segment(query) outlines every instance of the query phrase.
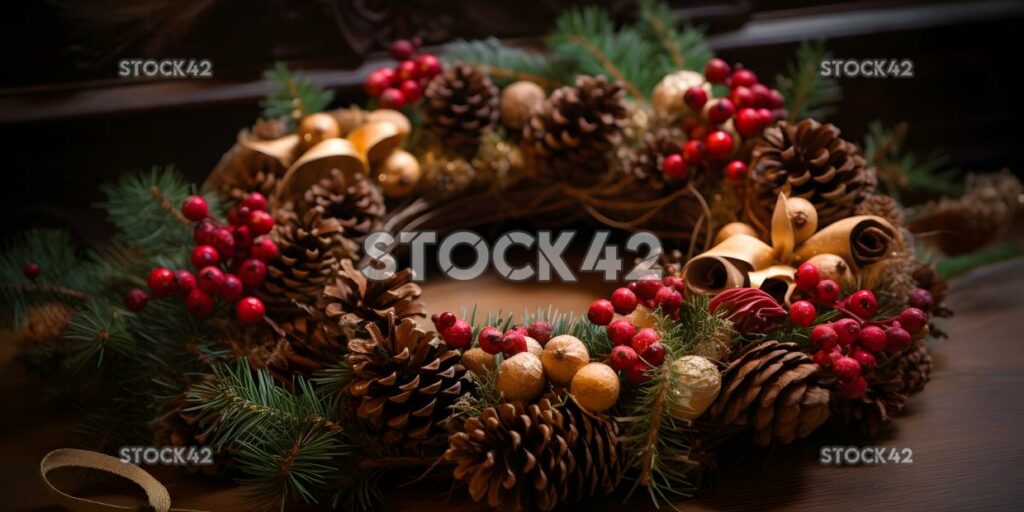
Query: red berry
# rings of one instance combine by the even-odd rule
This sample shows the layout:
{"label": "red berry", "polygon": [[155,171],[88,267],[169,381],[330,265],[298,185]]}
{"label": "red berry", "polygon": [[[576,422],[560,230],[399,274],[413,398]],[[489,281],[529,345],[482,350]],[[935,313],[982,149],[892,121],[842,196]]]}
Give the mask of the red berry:
{"label": "red berry", "polygon": [[175,292],[181,295],[185,295],[197,287],[197,282],[195,276],[189,270],[179,270],[175,272]]}
{"label": "red berry", "polygon": [[708,99],[708,95],[704,88],[699,86],[692,86],[684,94],[684,101],[692,110],[699,112],[702,110]]}
{"label": "red berry", "polygon": [[761,128],[768,126],[774,119],[775,115],[771,110],[764,108],[757,108],[757,114],[760,122]]}
{"label": "red berry", "polygon": [[401,83],[399,88],[405,97],[406,101],[411,102],[415,102],[420,99],[422,91],[421,87],[418,82],[411,80],[406,80]]}
{"label": "red berry", "polygon": [[125,293],[123,298],[125,306],[129,311],[138,312],[142,310],[150,298],[143,289],[138,288],[134,288]]}
{"label": "red berry", "polygon": [[645,300],[653,300],[658,290],[664,286],[656,275],[650,274],[641,277],[640,279],[636,281],[636,293],[639,298]]}
{"label": "red berry", "polygon": [[823,350],[829,350],[836,346],[839,341],[838,334],[830,324],[819,324],[813,328],[811,335],[812,342],[819,348]]}
{"label": "red berry", "polygon": [[661,365],[664,361],[666,353],[665,346],[658,341],[647,346],[645,350],[640,355],[649,365],[657,366]]}
{"label": "red berry", "polygon": [[435,323],[437,327],[442,328],[446,328],[451,326],[455,324],[458,320],[455,314],[449,311],[445,311],[437,314],[437,319]]}
{"label": "red berry", "polygon": [[754,73],[747,69],[737,69],[731,76],[733,87],[751,87],[759,82]]}
{"label": "red berry", "polygon": [[248,218],[251,212],[250,208],[246,206],[238,206],[228,211],[227,215],[229,224],[233,226],[240,226],[245,224],[248,222]]}
{"label": "red berry", "polygon": [[217,295],[222,301],[229,302],[237,301],[243,295],[243,284],[241,279],[236,274],[226,274]]}
{"label": "red berry", "polygon": [[182,214],[189,220],[194,222],[198,222],[204,219],[208,216],[208,206],[206,201],[202,196],[196,195],[192,195],[185,200],[181,207]]}
{"label": "red berry", "polygon": [[747,164],[739,160],[733,160],[726,166],[725,171],[726,179],[732,182],[740,182],[745,179],[748,169]]}
{"label": "red berry", "polygon": [[588,319],[593,323],[599,325],[608,325],[611,321],[614,315],[614,307],[608,300],[600,299],[593,302],[588,309]]}
{"label": "red berry", "polygon": [[461,350],[468,349],[472,342],[472,327],[466,320],[455,320],[452,324],[446,327],[443,331],[443,338],[445,343],[448,348]]}
{"label": "red berry", "polygon": [[828,304],[833,304],[839,297],[841,289],[836,282],[830,279],[826,279],[820,281],[815,288],[818,299]]}
{"label": "red berry", "polygon": [[410,58],[415,50],[414,45],[409,40],[403,39],[396,39],[390,46],[389,51],[392,58],[398,61],[402,61]]}
{"label": "red berry", "polygon": [[739,134],[745,137],[751,136],[759,132],[762,127],[762,121],[757,111],[752,108],[741,108],[738,112],[735,119],[735,127]]}
{"label": "red berry", "polygon": [[439,74],[442,69],[442,65],[439,59],[435,56],[431,54],[420,54],[417,58],[420,76],[431,78]]}
{"label": "red berry", "polygon": [[738,108],[740,113],[742,113],[744,109],[755,107],[756,99],[754,94],[750,88],[743,86],[738,86],[733,89],[730,98],[734,105]]}
{"label": "red berry", "polygon": [[877,326],[867,326],[863,328],[862,327],[859,338],[859,344],[866,349],[873,352],[877,352],[883,350],[887,343],[887,337],[885,331],[881,328]]}
{"label": "red berry", "polygon": [[238,226],[233,229],[233,236],[235,243],[236,252],[241,253],[247,253],[252,250],[253,238],[251,230],[248,226]]}
{"label": "red berry", "polygon": [[926,312],[930,310],[934,304],[934,299],[931,293],[927,290],[920,288],[912,290],[908,299],[908,305],[922,310]]}
{"label": "red berry", "polygon": [[813,354],[812,359],[814,363],[823,368],[827,368],[831,366],[832,362],[829,351],[825,350],[819,350]]}
{"label": "red berry", "polygon": [[660,335],[654,328],[643,328],[634,336],[630,342],[630,346],[638,353],[643,353],[648,346],[652,344],[660,341]]}
{"label": "red berry", "polygon": [[419,72],[419,66],[414,60],[403,60],[398,64],[397,71],[397,75],[400,82],[405,81],[414,81],[418,78]]}
{"label": "red berry", "polygon": [[721,59],[717,58],[713,58],[706,63],[705,70],[705,76],[708,81],[712,83],[723,83],[730,74],[731,73],[731,69],[728,63]]}
{"label": "red berry", "polygon": [[638,360],[638,353],[626,344],[613,347],[609,356],[609,363],[612,368],[618,371],[624,371],[635,365]]}
{"label": "red berry", "polygon": [[817,314],[815,307],[811,302],[804,300],[794,302],[790,308],[790,320],[796,325],[803,327],[809,327],[814,321]]}
{"label": "red berry", "polygon": [[214,221],[210,219],[206,219],[196,224],[194,231],[194,241],[198,244],[203,244],[210,245],[214,239],[215,234],[219,229]]}
{"label": "red berry", "polygon": [[633,385],[638,386],[651,379],[651,377],[648,373],[649,366],[643,361],[638,359],[634,364],[625,370],[625,374],[628,381]]}
{"label": "red berry", "polygon": [[41,272],[41,268],[39,264],[34,263],[30,263],[25,265],[23,269],[23,275],[31,280],[35,280],[39,276]]}
{"label": "red berry", "polygon": [[850,357],[841,357],[833,361],[833,371],[840,377],[846,379],[854,379],[861,374],[861,365],[857,360]]}
{"label": "red berry", "polygon": [[688,177],[689,171],[687,167],[687,163],[682,154],[674,153],[665,157],[662,164],[662,171],[666,177],[671,180],[683,180]]}
{"label": "red berry", "polygon": [[618,319],[607,325],[607,332],[610,339],[615,345],[630,345],[631,341],[637,332],[636,328],[633,323],[625,319]]}
{"label": "red berry", "polygon": [[262,211],[254,211],[249,215],[248,225],[254,234],[259,235],[263,235],[271,232],[274,226],[274,219],[268,212]]}
{"label": "red berry", "polygon": [[843,318],[833,323],[833,328],[837,333],[840,344],[845,346],[853,343],[858,339],[861,331],[860,325],[856,320],[849,318]]}
{"label": "red berry", "polygon": [[901,312],[899,316],[899,322],[906,330],[912,334],[919,334],[927,325],[929,317],[925,312],[920,309],[913,307],[908,307]]}
{"label": "red berry", "polygon": [[857,348],[855,348],[851,353],[852,358],[859,362],[862,367],[871,369],[877,367],[877,361],[874,355],[867,351]]}
{"label": "red berry", "polygon": [[258,259],[253,258],[244,260],[238,270],[238,275],[244,285],[254,288],[261,286],[265,280],[267,271],[267,264]]}
{"label": "red berry", "polygon": [[663,287],[656,292],[654,300],[656,307],[660,309],[663,314],[670,315],[679,310],[682,300],[682,296],[680,292],[670,287]]}
{"label": "red berry", "polygon": [[797,286],[801,289],[807,291],[815,289],[821,280],[820,273],[818,267],[812,263],[808,262],[803,262],[797,269],[794,275],[794,280]]}
{"label": "red berry", "polygon": [[210,236],[209,245],[212,245],[218,252],[222,258],[230,257],[234,255],[236,250],[234,235],[228,228],[217,228]]}
{"label": "red berry", "polygon": [[217,265],[220,260],[219,254],[214,247],[207,245],[199,245],[191,252],[191,261],[193,265],[197,269],[212,265]]}
{"label": "red berry", "polygon": [[732,101],[727,98],[721,98],[714,102],[708,111],[708,117],[711,122],[716,125],[726,122],[735,112],[735,107],[732,102]]}
{"label": "red berry", "polygon": [[865,393],[867,389],[867,380],[862,376],[858,376],[853,379],[848,381],[841,381],[839,384],[839,393],[841,397],[848,399],[854,399],[862,397]]}
{"label": "red berry", "polygon": [[173,271],[165,268],[155,268],[149,274],[147,282],[150,289],[154,297],[159,298],[164,297],[172,293],[175,289],[175,275]]}
{"label": "red berry", "polygon": [[274,241],[267,237],[260,237],[255,240],[252,249],[252,256],[266,262],[273,260],[278,256],[279,252],[277,245]]}
{"label": "red berry", "polygon": [[388,88],[380,95],[379,100],[381,107],[398,110],[406,104],[406,96],[398,88]]}
{"label": "red berry", "polygon": [[768,107],[771,100],[770,95],[770,89],[763,84],[757,83],[748,87],[755,97],[754,103],[756,107]]}
{"label": "red berry", "polygon": [[387,68],[381,68],[369,73],[364,81],[364,91],[369,95],[373,97],[378,97],[391,85],[392,75],[393,71]]}
{"label": "red berry", "polygon": [[686,161],[691,164],[698,165],[705,160],[706,153],[706,149],[703,142],[699,140],[692,140],[685,143],[683,149],[683,154]]}
{"label": "red berry", "polygon": [[268,202],[265,196],[258,192],[252,192],[246,195],[241,204],[247,207],[252,211],[266,211],[268,207]]}
{"label": "red berry", "polygon": [[611,301],[616,313],[624,315],[632,313],[636,309],[638,301],[636,294],[628,288],[624,287],[619,287],[611,294]]}
{"label": "red berry", "polygon": [[890,353],[897,353],[909,348],[912,343],[912,335],[897,323],[885,330],[886,338],[886,343],[885,350]]}
{"label": "red berry", "polygon": [[877,300],[875,294],[869,290],[864,289],[854,292],[849,298],[847,308],[854,314],[863,319],[871,317],[877,311]]}
{"label": "red berry", "polygon": [[720,159],[724,159],[728,157],[732,154],[734,147],[732,136],[721,130],[710,133],[705,140],[705,145],[707,149],[707,153],[711,158]]}
{"label": "red berry", "polygon": [[771,89],[768,96],[766,103],[764,106],[770,109],[781,109],[784,103],[784,98],[781,92],[776,89]]}
{"label": "red berry", "polygon": [[236,316],[241,323],[252,324],[256,324],[262,321],[265,314],[265,307],[262,301],[255,297],[244,297],[236,303]]}
{"label": "red berry", "polygon": [[188,311],[194,315],[201,317],[205,317],[211,313],[215,304],[213,297],[199,289],[192,289],[188,294],[186,301],[186,307]]}
{"label": "red berry", "polygon": [[478,343],[481,349],[490,354],[496,354],[502,350],[502,339],[503,335],[501,331],[495,327],[491,326],[487,326],[482,329],[478,336]]}
{"label": "red berry", "polygon": [[543,346],[550,340],[553,334],[553,327],[549,322],[543,321],[538,321],[530,324],[527,328],[527,335],[537,341]]}
{"label": "red berry", "polygon": [[504,334],[501,340],[502,350],[503,354],[507,357],[510,357],[516,354],[527,351],[527,345],[525,337],[522,333],[517,330],[510,330]]}
{"label": "red berry", "polygon": [[208,266],[199,270],[197,281],[198,283],[198,288],[211,295],[217,295],[224,281],[224,273],[218,268],[214,266]]}

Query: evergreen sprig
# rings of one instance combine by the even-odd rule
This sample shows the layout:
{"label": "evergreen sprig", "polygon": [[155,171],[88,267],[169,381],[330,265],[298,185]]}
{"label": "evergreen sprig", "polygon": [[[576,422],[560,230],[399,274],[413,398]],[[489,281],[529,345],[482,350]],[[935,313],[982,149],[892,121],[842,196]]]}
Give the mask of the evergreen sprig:
{"label": "evergreen sprig", "polygon": [[497,84],[503,85],[513,81],[522,80],[532,81],[547,88],[552,88],[564,85],[564,72],[557,69],[557,64],[547,55],[509,46],[494,37],[486,39],[470,41],[458,40],[445,45],[443,53],[449,62],[462,62],[475,65],[484,69]]}
{"label": "evergreen sprig", "polygon": [[261,104],[263,110],[262,114],[265,119],[281,119],[285,121],[289,129],[294,129],[296,121],[306,115],[323,111],[334,100],[334,92],[320,86],[307,76],[300,73],[292,72],[284,63],[278,62],[274,67],[264,73],[264,79],[270,82],[272,88]]}
{"label": "evergreen sprig", "polygon": [[[0,328],[17,329],[22,326],[31,308],[51,303],[65,304],[77,307],[93,296],[98,287],[94,266],[84,264],[84,260],[78,257],[69,233],[64,230],[34,229],[19,234],[6,242],[0,250]],[[27,264],[38,264],[41,270],[40,274],[33,280],[23,274]]]}
{"label": "evergreen sprig", "polygon": [[665,51],[660,55],[661,67],[668,70],[688,69],[702,72],[706,64],[713,56],[713,52],[707,44],[703,30],[687,25],[681,30],[673,23],[672,13],[666,4],[652,0],[642,0],[639,5],[639,11],[637,25],[641,35],[655,46],[659,46]]}
{"label": "evergreen sprig", "polygon": [[947,156],[937,153],[923,159],[904,148],[908,129],[907,123],[901,123],[891,128],[886,128],[879,120],[871,121],[864,143],[866,159],[877,168],[880,181],[885,191],[900,200],[915,194],[956,196],[962,193],[963,188],[959,170],[950,166],[950,160]]}
{"label": "evergreen sprig", "polygon": [[841,87],[836,79],[822,76],[819,71],[820,63],[830,57],[824,40],[802,42],[796,51],[796,60],[790,63],[785,74],[781,74],[776,77],[776,87],[788,101],[789,121],[793,122],[807,118],[823,120],[834,112],[842,96]]}

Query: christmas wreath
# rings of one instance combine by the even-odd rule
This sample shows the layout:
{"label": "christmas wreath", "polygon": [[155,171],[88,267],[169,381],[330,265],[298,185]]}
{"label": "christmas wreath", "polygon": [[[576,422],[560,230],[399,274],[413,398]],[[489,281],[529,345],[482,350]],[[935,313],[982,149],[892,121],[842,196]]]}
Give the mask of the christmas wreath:
{"label": "christmas wreath", "polygon": [[[923,389],[933,366],[924,338],[942,335],[932,320],[947,316],[945,275],[1006,254],[1006,247],[976,252],[998,239],[1020,210],[1021,183],[1009,173],[970,176],[963,186],[941,160],[920,160],[902,149],[906,128],[873,126],[863,145],[844,139],[838,127],[823,121],[839,101],[838,84],[813,71],[826,54],[824,43],[802,45],[793,66],[770,87],[751,70],[713,57],[698,28],[671,26],[666,7],[644,1],[634,23],[619,28],[599,9],[572,10],[561,16],[543,54],[489,40],[449,44],[439,58],[401,40],[390,49],[398,65],[374,70],[364,82],[372,106],[329,109],[331,93],[281,65],[267,74],[280,87],[265,100],[264,117],[242,132],[206,181],[196,188],[171,168],[130,175],[104,187],[104,208],[119,233],[105,246],[82,250],[63,231],[31,230],[6,244],[0,263],[3,326],[26,330],[21,359],[81,409],[84,427],[105,451],[126,445],[207,446],[217,453],[209,472],[236,477],[265,508],[372,506],[394,478],[447,478],[463,483],[473,500],[506,510],[543,510],[621,489],[648,496],[657,506],[696,491],[723,444],[791,444],[833,420],[873,435],[888,427],[909,398]],[[364,248],[374,234],[427,229],[446,232],[514,219],[549,226],[577,223],[656,234],[670,247],[645,276],[613,289],[578,318],[539,305],[536,313],[513,315],[440,312],[430,312],[410,268],[370,279],[365,270],[379,264]]]}

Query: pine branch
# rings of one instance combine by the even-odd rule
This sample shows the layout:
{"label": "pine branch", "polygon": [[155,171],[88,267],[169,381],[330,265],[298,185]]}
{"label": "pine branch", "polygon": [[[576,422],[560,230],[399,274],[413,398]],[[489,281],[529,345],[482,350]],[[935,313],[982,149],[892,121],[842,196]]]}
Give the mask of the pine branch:
{"label": "pine branch", "polygon": [[470,41],[458,40],[445,45],[443,53],[449,61],[457,61],[475,65],[483,69],[500,85],[519,80],[529,80],[549,89],[565,85],[561,75],[557,70],[557,64],[548,56],[508,46],[494,37],[484,40]]}
{"label": "pine branch", "polygon": [[308,77],[299,73],[292,72],[285,64],[278,62],[273,69],[267,70],[264,74],[264,79],[273,83],[273,88],[266,98],[262,101],[263,117],[269,119],[283,119],[287,122],[289,129],[294,129],[297,121],[308,114],[324,111],[333,100],[334,92],[321,87]]}
{"label": "pine branch", "polygon": [[789,64],[785,75],[780,74],[776,78],[776,87],[788,101],[789,121],[794,122],[807,118],[823,120],[833,113],[842,95],[839,83],[834,78],[824,77],[819,73],[820,63],[830,57],[823,39],[815,42],[804,41],[798,48],[795,61]]}
{"label": "pine branch", "polygon": [[638,26],[639,31],[646,39],[659,46],[665,51],[665,61],[664,67],[675,70],[682,69],[701,71],[709,60],[713,57],[713,53],[707,44],[702,30],[686,25],[681,32],[672,23],[673,18],[669,8],[666,4],[652,0],[642,0],[639,5]]}
{"label": "pine branch", "polygon": [[907,123],[901,123],[892,128],[885,128],[879,120],[871,122],[864,143],[866,159],[875,166],[885,191],[898,199],[903,199],[908,195],[916,194],[957,196],[962,193],[962,182],[959,178],[960,172],[949,165],[950,161],[946,155],[935,154],[924,160],[919,159],[914,153],[906,150],[904,146],[908,130]]}

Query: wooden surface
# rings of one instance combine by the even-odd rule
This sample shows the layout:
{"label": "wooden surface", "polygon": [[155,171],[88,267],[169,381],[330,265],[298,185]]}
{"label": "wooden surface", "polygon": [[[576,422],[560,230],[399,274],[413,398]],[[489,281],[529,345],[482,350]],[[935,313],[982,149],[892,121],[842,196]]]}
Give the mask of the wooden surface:
{"label": "wooden surface", "polygon": [[[722,510],[851,510],[866,511],[951,510],[1020,510],[1024,503],[1024,440],[1020,439],[1024,420],[1024,346],[1020,337],[1024,310],[1019,291],[1024,285],[1024,259],[984,268],[956,281],[950,303],[958,316],[943,323],[951,338],[930,343],[937,366],[927,390],[910,401],[893,434],[871,441],[828,428],[793,446],[766,452],[746,451],[723,463],[715,487],[680,505],[687,511]],[[13,354],[11,343],[2,343],[0,387],[4,413],[4,434],[0,441],[0,510],[57,511],[37,480],[38,461],[48,450],[69,445],[72,414],[48,407],[42,393],[10,359]],[[485,309],[510,308],[515,311],[544,302],[553,302],[563,309],[583,309],[593,294],[584,290],[558,291],[485,279],[470,286],[442,281],[427,287],[432,306],[438,310],[475,302]],[[232,485],[161,472],[176,506],[217,511],[247,510]],[[816,461],[821,446],[838,445],[880,445],[913,449],[913,464],[851,467],[822,466]],[[481,510],[458,488],[447,502],[449,488],[443,484],[421,485],[390,491],[389,511],[445,510],[451,512]],[[645,510],[647,502],[638,496],[621,507],[621,497],[616,497],[565,510]]]}

